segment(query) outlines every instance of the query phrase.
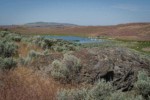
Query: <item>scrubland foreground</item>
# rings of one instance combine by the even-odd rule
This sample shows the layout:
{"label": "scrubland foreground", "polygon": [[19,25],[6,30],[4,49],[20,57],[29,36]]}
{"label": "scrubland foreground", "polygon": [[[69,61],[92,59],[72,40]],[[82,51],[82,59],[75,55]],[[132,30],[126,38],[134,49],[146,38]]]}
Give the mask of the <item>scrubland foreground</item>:
{"label": "scrubland foreground", "polygon": [[142,53],[136,50],[131,49],[124,45],[101,45],[97,46],[93,45],[86,45],[64,41],[65,40],[48,39],[38,36],[31,37],[5,31],[1,31],[0,34],[0,100],[150,100],[150,58],[149,53]]}

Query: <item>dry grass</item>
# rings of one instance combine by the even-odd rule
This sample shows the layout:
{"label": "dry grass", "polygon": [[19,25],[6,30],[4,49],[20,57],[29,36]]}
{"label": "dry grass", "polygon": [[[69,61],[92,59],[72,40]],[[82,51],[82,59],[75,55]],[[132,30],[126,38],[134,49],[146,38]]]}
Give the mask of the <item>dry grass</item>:
{"label": "dry grass", "polygon": [[56,95],[57,91],[63,87],[63,86],[56,82],[52,79],[48,78],[45,78],[41,77],[31,70],[31,69],[23,67],[19,67],[14,70],[12,70],[8,72],[4,72],[0,77],[0,100],[54,100],[56,99]]}
{"label": "dry grass", "polygon": [[18,53],[20,57],[26,57],[28,55],[29,51],[34,50],[38,52],[41,52],[43,50],[41,48],[34,45],[30,45],[26,43],[18,43],[19,46]]}
{"label": "dry grass", "polygon": [[146,48],[141,49],[144,51],[150,52],[150,47],[146,47]]}

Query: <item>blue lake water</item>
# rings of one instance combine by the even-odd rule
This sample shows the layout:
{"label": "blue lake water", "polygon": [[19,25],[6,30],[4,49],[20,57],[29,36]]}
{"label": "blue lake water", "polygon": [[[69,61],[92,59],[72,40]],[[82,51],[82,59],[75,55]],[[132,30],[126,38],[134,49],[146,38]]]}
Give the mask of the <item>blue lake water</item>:
{"label": "blue lake water", "polygon": [[45,38],[49,38],[60,39],[64,40],[69,41],[80,43],[100,43],[106,41],[102,39],[98,39],[85,37],[71,36],[51,36],[47,35],[49,36],[45,36]]}

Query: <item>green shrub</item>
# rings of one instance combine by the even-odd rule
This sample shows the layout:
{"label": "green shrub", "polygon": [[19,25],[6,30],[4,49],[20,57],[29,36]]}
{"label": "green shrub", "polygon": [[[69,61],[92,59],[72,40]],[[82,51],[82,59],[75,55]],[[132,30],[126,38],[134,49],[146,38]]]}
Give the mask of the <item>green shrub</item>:
{"label": "green shrub", "polygon": [[67,90],[65,89],[58,91],[57,95],[57,99],[60,100],[144,100],[144,98],[140,95],[135,95],[127,93],[126,93],[119,91],[115,90],[117,91],[114,90],[112,85],[110,85],[112,84],[103,80],[98,81],[95,85],[94,85],[91,87],[87,88],[73,89],[69,89]]}
{"label": "green shrub", "polygon": [[17,63],[16,62],[13,58],[1,58],[0,56],[0,68],[4,70],[6,69],[10,69],[14,67],[16,67]]}
{"label": "green shrub", "polygon": [[[0,35],[2,38],[4,40],[8,42],[8,41],[11,42],[15,41],[16,42],[20,42],[22,38],[21,35],[13,33],[6,31],[7,32],[2,32],[2,34]],[[0,31],[0,33],[1,33],[1,32]]]}
{"label": "green shrub", "polygon": [[17,63],[13,58],[13,57],[17,55],[17,52],[18,46],[13,42],[12,37],[17,36],[16,34],[11,33],[7,31],[1,31],[0,34],[0,38],[1,36],[0,41],[0,68],[3,69],[10,69],[14,67],[16,67]]}
{"label": "green shrub", "polygon": [[44,55],[48,55],[49,54],[49,50],[47,49],[45,49],[43,53]]}
{"label": "green shrub", "polygon": [[20,42],[22,38],[21,36],[17,35],[18,36],[14,36],[12,39],[13,41]]}
{"label": "green shrub", "polygon": [[81,89],[75,89],[67,90],[63,89],[65,90],[60,90],[57,95],[58,99],[59,100],[86,100],[87,94],[88,96],[88,89],[83,88]]}
{"label": "green shrub", "polygon": [[33,50],[31,50],[28,55],[31,59],[34,58],[35,58],[41,55],[42,54]]}
{"label": "green shrub", "polygon": [[16,42],[20,42],[22,38],[21,35],[14,33],[8,33],[7,36],[6,34],[4,38],[3,36],[3,40],[10,41],[10,42],[15,41]]}
{"label": "green shrub", "polygon": [[113,87],[112,87],[111,83],[107,82],[103,80],[99,81],[98,82],[95,86],[94,84],[94,86],[91,90],[90,88],[87,98],[89,100],[103,100],[108,96],[110,96],[113,91]]}
{"label": "green shrub", "polygon": [[18,49],[17,45],[13,44],[15,43],[10,42],[0,41],[0,56],[3,57],[10,57],[15,55],[16,53],[17,55],[17,47]]}
{"label": "green shrub", "polygon": [[149,76],[145,73],[147,72],[141,71],[143,72],[139,72],[138,75],[138,79],[136,83],[135,82],[135,86],[138,92],[145,97],[146,97],[150,96],[150,77],[147,77]]}
{"label": "green shrub", "polygon": [[106,100],[144,100],[142,96],[140,95],[135,96],[131,94],[129,95],[126,94],[128,93],[124,93],[120,91],[115,91],[115,92],[110,95],[112,96],[107,97]]}
{"label": "green shrub", "polygon": [[10,33],[11,32],[5,31],[0,31],[0,37],[5,37],[6,35]]}
{"label": "green shrub", "polygon": [[68,54],[64,54],[64,56],[63,61],[62,61],[64,65],[68,68],[71,73],[72,71],[72,74],[75,73],[79,72],[81,68],[80,60],[75,56],[73,55]]}
{"label": "green shrub", "polygon": [[117,92],[113,93],[109,96],[108,97],[107,96],[108,100],[126,100],[126,95],[124,93],[120,92]]}
{"label": "green shrub", "polygon": [[52,49],[55,51],[61,52],[65,50],[65,48],[61,46],[52,46]]}
{"label": "green shrub", "polygon": [[33,38],[31,37],[24,37],[26,36],[22,37],[21,41],[24,42],[28,43],[32,43],[33,42]]}
{"label": "green shrub", "polygon": [[74,44],[65,45],[67,46],[65,47],[69,49],[68,50],[72,51],[76,50],[75,46],[77,45],[75,44]]}
{"label": "green shrub", "polygon": [[87,89],[87,88],[76,89],[62,90],[58,92],[58,100],[107,100],[107,97],[110,96],[113,91],[113,87],[112,86],[109,82],[106,82],[103,80],[99,81],[97,81],[99,82],[94,85],[94,86]]}
{"label": "green shrub", "polygon": [[81,68],[80,61],[78,58],[72,55],[65,54],[63,60],[59,61],[57,60],[53,61],[52,65],[51,74],[55,79],[62,79],[64,81],[68,82],[76,78],[77,75]]}
{"label": "green shrub", "polygon": [[75,46],[71,44],[62,43],[65,41],[61,41],[63,42],[61,43],[57,42],[59,43],[56,42],[55,46],[52,46],[52,49],[59,52],[66,51],[75,51],[76,50],[76,46]]}
{"label": "green shrub", "polygon": [[69,71],[66,66],[63,65],[62,62],[58,61],[60,60],[56,60],[52,62],[52,66],[51,75],[56,79],[62,79],[66,80],[69,74]]}
{"label": "green shrub", "polygon": [[45,46],[43,47],[47,48],[51,48],[52,44],[53,46],[53,41],[51,39],[47,39],[45,38],[44,40]]}
{"label": "green shrub", "polygon": [[76,50],[76,46],[78,46],[74,43],[72,43],[67,41],[56,39],[58,40],[54,39],[49,39],[44,37],[38,36],[34,37],[33,36],[33,41],[32,42],[37,45],[43,49],[50,49],[60,52],[65,51],[67,51],[74,50],[72,51]]}
{"label": "green shrub", "polygon": [[8,41],[11,42],[12,42],[14,35],[13,34],[9,34],[7,35],[2,39],[4,40],[8,42]]}
{"label": "green shrub", "polygon": [[53,46],[53,43],[51,39],[49,39],[39,36],[35,36],[37,37],[33,37],[33,43],[34,43],[40,47],[44,49],[48,49],[51,48],[52,44]]}

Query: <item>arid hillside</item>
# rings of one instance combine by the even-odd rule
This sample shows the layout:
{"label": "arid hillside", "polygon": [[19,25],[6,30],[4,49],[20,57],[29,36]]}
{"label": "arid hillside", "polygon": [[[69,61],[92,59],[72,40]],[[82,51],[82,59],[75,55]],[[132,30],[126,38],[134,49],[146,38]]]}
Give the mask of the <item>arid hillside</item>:
{"label": "arid hillside", "polygon": [[28,26],[15,26],[17,25],[11,26],[1,26],[0,30],[1,29],[3,29],[18,33],[31,35],[36,34],[43,34],[60,35],[69,35],[86,36],[101,36],[115,38],[120,39],[131,40],[148,41],[150,40],[150,23],[131,23],[127,24],[123,24],[111,26],[59,26],[51,27],[53,26],[47,27],[42,27],[38,26],[34,27]]}

